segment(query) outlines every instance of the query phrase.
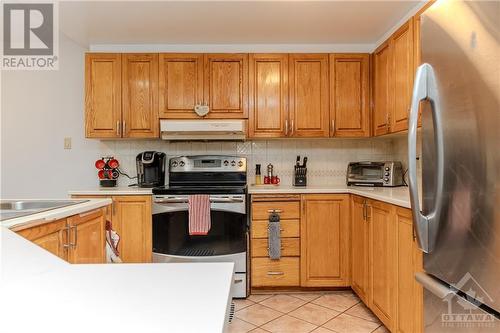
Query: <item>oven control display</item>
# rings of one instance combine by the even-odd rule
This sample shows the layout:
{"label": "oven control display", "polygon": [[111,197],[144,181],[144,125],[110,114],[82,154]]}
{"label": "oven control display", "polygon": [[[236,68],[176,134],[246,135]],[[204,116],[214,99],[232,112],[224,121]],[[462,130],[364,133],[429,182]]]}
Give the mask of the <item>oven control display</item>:
{"label": "oven control display", "polygon": [[194,164],[195,168],[214,168],[221,167],[221,160],[217,159],[204,159],[200,160],[194,160]]}

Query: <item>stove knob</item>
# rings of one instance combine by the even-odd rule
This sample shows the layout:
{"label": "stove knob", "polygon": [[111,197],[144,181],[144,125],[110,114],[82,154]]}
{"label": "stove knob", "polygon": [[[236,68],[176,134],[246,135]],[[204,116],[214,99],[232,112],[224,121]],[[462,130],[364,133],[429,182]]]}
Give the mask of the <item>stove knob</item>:
{"label": "stove knob", "polygon": [[236,164],[237,163],[233,160],[232,162],[231,160],[231,166],[235,166]]}
{"label": "stove knob", "polygon": [[177,161],[173,161],[172,163],[172,167],[177,167],[178,163]]}
{"label": "stove knob", "polygon": [[186,164],[185,163],[184,161],[180,161],[179,164],[180,167],[182,167]]}
{"label": "stove knob", "polygon": [[243,162],[241,161],[239,161],[238,164],[239,167],[242,167],[243,166]]}
{"label": "stove knob", "polygon": [[224,166],[228,166],[229,162],[230,161],[226,160],[223,162]]}
{"label": "stove knob", "polygon": [[387,178],[384,178],[384,181],[387,182],[389,181],[389,178],[385,177]]}
{"label": "stove knob", "polygon": [[385,171],[389,171],[391,169],[389,167],[385,167]]}
{"label": "stove knob", "polygon": [[385,172],[384,176],[385,174],[385,176],[389,176],[389,172]]}

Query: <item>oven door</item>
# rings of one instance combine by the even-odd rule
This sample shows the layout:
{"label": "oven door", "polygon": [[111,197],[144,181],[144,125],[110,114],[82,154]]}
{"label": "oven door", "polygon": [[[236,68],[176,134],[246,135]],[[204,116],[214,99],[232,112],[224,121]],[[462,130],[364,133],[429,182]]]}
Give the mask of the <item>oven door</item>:
{"label": "oven door", "polygon": [[[211,228],[207,235],[189,235],[188,195],[183,195],[154,196],[153,211],[153,251],[156,256],[166,255],[180,259],[184,258],[188,261],[236,261],[227,259],[227,257],[237,258],[243,255],[242,259],[246,257],[247,247],[247,234],[248,230],[245,195],[210,195],[211,207]],[[235,267],[236,272],[240,271],[242,267]]]}

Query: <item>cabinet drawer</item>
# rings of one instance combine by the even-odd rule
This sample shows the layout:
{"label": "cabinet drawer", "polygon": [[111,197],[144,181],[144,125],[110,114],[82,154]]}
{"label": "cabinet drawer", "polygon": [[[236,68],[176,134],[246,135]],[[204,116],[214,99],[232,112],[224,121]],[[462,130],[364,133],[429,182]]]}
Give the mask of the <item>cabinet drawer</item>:
{"label": "cabinet drawer", "polygon": [[[288,256],[300,256],[300,238],[281,238],[281,255],[285,257]],[[251,257],[268,257],[268,239],[253,239],[251,242]]]}
{"label": "cabinet drawer", "polygon": [[284,257],[279,260],[272,260],[265,258],[253,258],[251,270],[252,284],[253,287],[269,286],[269,287],[276,286],[299,286],[300,282],[299,273],[300,259],[296,257]]}
{"label": "cabinet drawer", "polygon": [[[280,220],[281,232],[281,238],[292,237],[300,237],[300,225],[299,220]],[[259,221],[252,221],[251,230],[251,238],[268,238],[268,220],[261,220]]]}
{"label": "cabinet drawer", "polygon": [[281,219],[300,219],[300,202],[283,202],[277,201],[275,202],[252,202],[252,219],[257,220],[268,220],[270,212],[268,211],[275,210],[279,214]]}

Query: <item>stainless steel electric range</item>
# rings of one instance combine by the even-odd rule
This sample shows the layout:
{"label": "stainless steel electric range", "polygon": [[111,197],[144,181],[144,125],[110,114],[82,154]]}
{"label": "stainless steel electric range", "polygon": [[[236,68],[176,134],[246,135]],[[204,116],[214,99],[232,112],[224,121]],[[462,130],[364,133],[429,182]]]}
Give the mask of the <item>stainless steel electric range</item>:
{"label": "stainless steel electric range", "polygon": [[[245,158],[233,156],[205,155],[201,156],[185,156],[170,158],[169,163],[168,186],[153,188],[153,262],[235,262],[235,274],[233,284],[233,297],[246,297],[248,293],[247,265],[248,261],[248,229],[247,167]],[[211,229],[206,236],[189,235],[188,224],[189,219],[188,210],[188,196],[194,194],[206,194],[210,195],[211,221]]]}

